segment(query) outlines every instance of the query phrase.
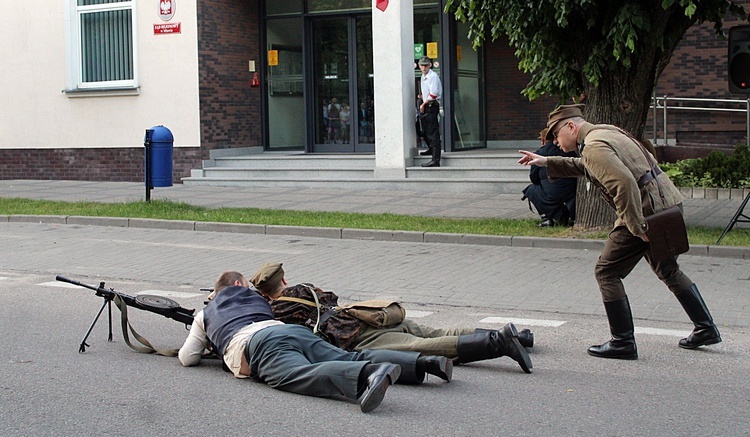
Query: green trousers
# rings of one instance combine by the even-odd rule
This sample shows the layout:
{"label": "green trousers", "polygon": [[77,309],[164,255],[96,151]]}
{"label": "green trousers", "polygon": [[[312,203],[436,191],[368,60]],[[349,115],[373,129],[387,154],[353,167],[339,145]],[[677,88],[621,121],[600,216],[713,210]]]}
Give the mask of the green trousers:
{"label": "green trousers", "polygon": [[385,349],[418,352],[424,355],[438,355],[453,359],[457,358],[457,342],[458,336],[474,333],[474,328],[458,328],[440,329],[423,326],[408,319],[395,327],[385,328],[377,328],[367,325],[362,328],[355,342],[355,350],[360,351],[364,349]]}

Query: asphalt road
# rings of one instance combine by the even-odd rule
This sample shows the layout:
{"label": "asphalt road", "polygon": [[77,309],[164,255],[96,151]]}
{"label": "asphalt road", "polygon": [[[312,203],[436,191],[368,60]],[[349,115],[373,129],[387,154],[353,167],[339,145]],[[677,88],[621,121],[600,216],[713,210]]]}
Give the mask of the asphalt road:
{"label": "asphalt road", "polygon": [[[685,257],[681,265],[706,291],[706,298],[720,325],[724,343],[690,352],[677,347],[677,340],[691,328],[675,301],[641,264],[627,282],[634,304],[640,360],[616,361],[588,357],[585,348],[608,338],[607,326],[591,273],[596,254],[583,251],[414,243],[348,241],[298,237],[15,223],[0,225],[0,344],[4,353],[0,365],[0,434],[5,435],[320,435],[488,435],[694,435],[729,436],[746,435],[750,426],[750,402],[748,325],[735,312],[746,312],[748,271],[744,260]],[[94,286],[100,282],[128,294],[146,293],[167,296],[190,308],[201,308],[205,295],[198,288],[208,286],[223,269],[237,269],[249,275],[262,261],[283,261],[291,281],[310,281],[337,292],[345,300],[385,295],[402,299],[411,317],[431,326],[501,326],[505,317],[535,331],[534,373],[526,375],[508,357],[457,367],[451,384],[432,378],[421,386],[394,386],[376,411],[363,415],[355,404],[283,393],[253,381],[233,379],[213,360],[194,368],[183,368],[176,359],[135,353],[123,342],[117,309],[113,309],[114,342],[107,342],[107,311],[93,329],[85,354],[77,349],[103,301],[91,291],[54,281],[58,273]],[[188,333],[180,323],[152,314],[132,309],[129,316],[136,330],[161,348],[178,348]],[[542,284],[553,284],[539,293]]]}

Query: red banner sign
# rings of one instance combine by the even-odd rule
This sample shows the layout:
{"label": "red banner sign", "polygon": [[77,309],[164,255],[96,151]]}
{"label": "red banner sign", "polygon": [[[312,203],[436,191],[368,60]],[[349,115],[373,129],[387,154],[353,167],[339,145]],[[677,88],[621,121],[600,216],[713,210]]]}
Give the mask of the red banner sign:
{"label": "red banner sign", "polygon": [[160,34],[172,34],[177,33],[177,34],[181,33],[181,22],[176,23],[154,24],[153,26],[155,35]]}

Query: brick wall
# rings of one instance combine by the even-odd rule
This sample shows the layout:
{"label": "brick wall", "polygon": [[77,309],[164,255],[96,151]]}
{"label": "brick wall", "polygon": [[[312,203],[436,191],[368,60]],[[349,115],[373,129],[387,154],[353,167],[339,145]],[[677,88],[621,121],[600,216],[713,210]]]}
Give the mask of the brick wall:
{"label": "brick wall", "polygon": [[548,98],[541,98],[530,102],[528,98],[521,94],[521,90],[525,87],[531,77],[523,73],[518,69],[518,61],[514,54],[514,50],[508,46],[507,38],[501,37],[493,43],[485,45],[485,67],[486,99],[487,141],[503,141],[536,139],[539,131],[545,127],[549,112],[556,106],[557,100]]}
{"label": "brick wall", "polygon": [[[731,94],[728,89],[728,60],[727,55],[728,41],[717,36],[711,24],[696,25],[688,30],[675,51],[669,64],[661,76],[655,89],[656,95],[660,97],[665,95],[669,97],[746,100],[747,96],[743,95]],[[711,112],[672,108],[673,104],[682,107],[725,107],[745,110],[746,104],[721,105],[714,103],[684,102],[669,102],[667,113],[667,138],[677,139],[678,145],[685,145],[701,150],[707,147],[731,147],[746,140],[746,114],[742,112]],[[657,135],[663,138],[663,113],[660,109],[653,120],[653,113],[649,116],[646,135],[652,138],[655,122]],[[724,27],[726,33],[733,25],[744,24],[735,19],[725,21]],[[748,8],[750,1],[739,1]],[[676,154],[683,157],[684,152]]]}
{"label": "brick wall", "polygon": [[257,0],[202,0],[197,3],[198,23],[199,87],[201,130],[201,147],[204,160],[209,158],[209,151],[213,149],[258,146],[262,145],[261,114],[261,88],[251,88],[249,84],[252,75],[248,69],[248,60],[256,60],[256,69],[260,70],[260,20]]}
{"label": "brick wall", "polygon": [[[4,163],[0,169],[0,179],[72,180],[134,182],[144,181],[144,147],[136,148],[38,149],[14,149],[0,150],[0,161]],[[181,183],[180,178],[190,176],[190,170],[201,166],[200,152],[198,148],[173,148],[173,183]]]}

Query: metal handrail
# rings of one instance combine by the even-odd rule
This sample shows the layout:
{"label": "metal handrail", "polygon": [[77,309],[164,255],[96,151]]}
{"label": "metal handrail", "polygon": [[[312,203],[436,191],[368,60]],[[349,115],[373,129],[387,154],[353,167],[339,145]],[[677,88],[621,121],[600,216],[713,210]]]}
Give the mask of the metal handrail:
{"label": "metal handrail", "polygon": [[[654,145],[660,145],[659,141],[657,137],[657,124],[658,110],[662,110],[663,128],[662,134],[664,139],[663,145],[668,145],[667,128],[667,120],[668,108],[674,110],[704,111],[709,112],[746,112],[746,134],[747,141],[750,141],[750,95],[748,95],[747,100],[727,99],[698,98],[678,97],[669,97],[666,95],[659,97],[654,94],[651,108],[653,111],[653,141]],[[710,107],[702,106],[669,106],[669,101],[676,102],[695,102],[728,104],[745,104],[745,108]]]}

